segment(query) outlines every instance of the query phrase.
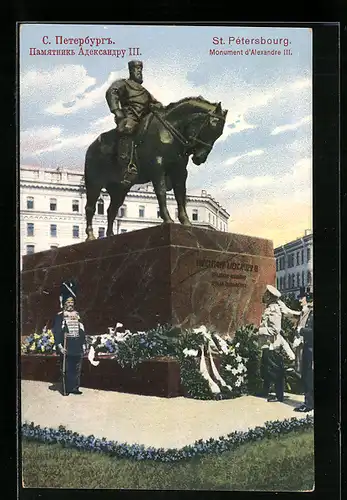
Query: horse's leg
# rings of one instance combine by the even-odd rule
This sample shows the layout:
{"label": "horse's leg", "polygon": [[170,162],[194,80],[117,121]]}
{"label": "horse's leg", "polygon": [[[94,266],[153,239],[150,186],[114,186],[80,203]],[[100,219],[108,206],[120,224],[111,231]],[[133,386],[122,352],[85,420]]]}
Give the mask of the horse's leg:
{"label": "horse's leg", "polygon": [[131,186],[126,186],[126,187],[119,183],[115,183],[107,186],[107,191],[110,196],[110,203],[107,211],[108,219],[108,223],[106,235],[108,237],[114,235],[113,230],[113,225],[119,209],[122,205],[127,194]]}
{"label": "horse's leg", "polygon": [[186,167],[182,168],[178,168],[174,171],[172,168],[173,175],[171,177],[173,188],[174,193],[177,204],[178,210],[178,218],[182,225],[192,225],[189,219],[188,215],[186,211],[186,181],[188,173]]}
{"label": "horse's leg", "polygon": [[166,188],[165,175],[163,170],[162,173],[156,178],[152,180],[153,185],[158,201],[160,213],[161,218],[162,218],[164,223],[174,223],[174,221],[171,217],[167,208],[166,193]]}
{"label": "horse's leg", "polygon": [[86,186],[87,200],[85,208],[86,222],[86,232],[87,236],[86,241],[93,240],[95,239],[92,226],[92,222],[95,211],[96,203],[100,194],[101,188],[99,185],[95,185],[86,182]]}

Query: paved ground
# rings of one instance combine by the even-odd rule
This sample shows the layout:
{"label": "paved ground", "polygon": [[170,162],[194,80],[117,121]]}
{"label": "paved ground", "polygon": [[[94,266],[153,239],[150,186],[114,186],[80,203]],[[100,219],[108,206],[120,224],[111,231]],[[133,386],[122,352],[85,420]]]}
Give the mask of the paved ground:
{"label": "paved ground", "polygon": [[56,428],[62,424],[68,429],[83,435],[93,435],[100,438],[104,437],[110,440],[164,448],[175,447],[179,448],[200,439],[216,438],[237,430],[245,430],[263,424],[267,421],[295,417],[303,417],[308,414],[298,414],[292,409],[303,400],[303,396],[289,395],[289,399],[283,403],[270,403],[263,399],[251,396],[243,396],[234,400],[214,401],[202,401],[180,397],[176,398],[163,398],[81,388],[83,395],[63,397],[58,391],[49,390],[50,383],[23,380],[21,389],[22,395],[22,422],[33,422],[38,426]]}

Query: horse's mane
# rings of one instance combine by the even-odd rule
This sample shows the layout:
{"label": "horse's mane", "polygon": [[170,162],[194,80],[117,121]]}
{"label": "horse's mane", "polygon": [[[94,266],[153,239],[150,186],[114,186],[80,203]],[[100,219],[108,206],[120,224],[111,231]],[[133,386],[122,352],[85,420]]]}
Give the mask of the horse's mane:
{"label": "horse's mane", "polygon": [[166,111],[169,112],[186,103],[191,103],[193,106],[196,102],[196,104],[207,105],[207,107],[216,107],[218,103],[213,103],[205,99],[201,96],[193,96],[189,97],[186,97],[174,102],[169,103],[165,108]]}

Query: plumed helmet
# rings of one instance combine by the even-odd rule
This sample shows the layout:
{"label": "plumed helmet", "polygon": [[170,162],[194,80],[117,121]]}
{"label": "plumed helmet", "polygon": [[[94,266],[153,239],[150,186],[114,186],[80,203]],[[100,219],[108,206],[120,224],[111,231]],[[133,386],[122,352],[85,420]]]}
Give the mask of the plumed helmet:
{"label": "plumed helmet", "polygon": [[76,283],[73,279],[69,279],[62,282],[60,289],[60,306],[62,307],[69,298],[74,298],[72,299],[76,300],[76,296],[77,288]]}

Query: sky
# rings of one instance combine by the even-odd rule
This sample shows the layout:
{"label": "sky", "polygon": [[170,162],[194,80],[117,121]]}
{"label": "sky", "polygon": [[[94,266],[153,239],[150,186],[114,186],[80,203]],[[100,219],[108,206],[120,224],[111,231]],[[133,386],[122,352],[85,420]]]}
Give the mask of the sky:
{"label": "sky", "polygon": [[[20,165],[83,170],[86,149],[100,133],[116,127],[105,99],[105,91],[115,79],[128,77],[128,61],[135,58],[143,60],[143,84],[164,106],[187,96],[201,96],[212,102],[221,102],[223,109],[229,109],[223,133],[204,164],[197,166],[190,161],[188,167],[187,194],[198,194],[205,188],[230,214],[229,231],[271,239],[275,247],[295,239],[312,227],[312,31],[307,28],[160,26],[45,24],[26,24],[21,26],[19,40],[20,68],[19,98],[20,106]],[[247,54],[246,49],[260,51],[278,50],[281,55]],[[114,50],[116,55],[89,55],[88,50]],[[50,55],[40,50],[70,50],[66,55]],[[239,52],[227,55],[210,54],[211,49]],[[129,47],[139,47],[140,56],[129,56]],[[284,50],[291,52],[284,56]]]}

